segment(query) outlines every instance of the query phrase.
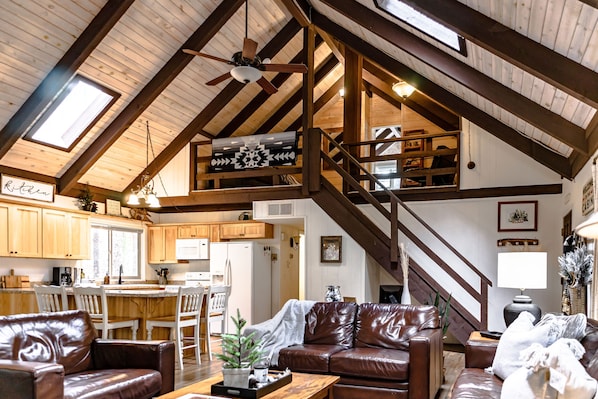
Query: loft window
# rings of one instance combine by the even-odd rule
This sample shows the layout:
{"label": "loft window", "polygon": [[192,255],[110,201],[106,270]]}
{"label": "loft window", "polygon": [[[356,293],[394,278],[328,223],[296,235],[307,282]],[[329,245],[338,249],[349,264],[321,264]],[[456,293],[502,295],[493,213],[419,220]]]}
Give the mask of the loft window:
{"label": "loft window", "polygon": [[467,56],[467,53],[464,38],[446,27],[412,8],[400,0],[374,0],[377,7],[390,14],[396,18],[408,24],[447,46],[458,52],[464,56]]}
{"label": "loft window", "polygon": [[120,95],[113,91],[79,75],[69,81],[63,89],[32,125],[24,138],[28,140],[47,145],[65,151],[70,151],[85,134],[93,127]]}

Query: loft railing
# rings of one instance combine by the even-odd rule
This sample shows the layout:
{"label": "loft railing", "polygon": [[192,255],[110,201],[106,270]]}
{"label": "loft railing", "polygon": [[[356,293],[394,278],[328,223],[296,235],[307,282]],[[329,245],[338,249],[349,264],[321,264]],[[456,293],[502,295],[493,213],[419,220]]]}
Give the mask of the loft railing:
{"label": "loft railing", "polygon": [[[486,328],[488,313],[488,287],[492,285],[491,281],[436,231],[390,190],[383,183],[379,178],[372,174],[352,155],[328,134],[318,129],[311,129],[308,133],[307,142],[308,150],[306,154],[303,175],[309,182],[309,190],[316,191],[320,184],[321,169],[326,166],[341,176],[344,185],[357,193],[381,215],[387,220],[390,232],[391,268],[397,268],[399,253],[398,249],[399,237],[399,231],[412,242],[456,284],[462,287],[475,301],[479,306],[479,317],[474,316],[463,308],[462,310],[468,320],[478,319],[480,328]],[[477,277],[479,284],[477,288],[463,277],[460,272],[450,265],[439,255],[440,250],[437,246],[433,249],[399,219],[399,208],[419,225],[429,235],[446,250],[472,273]],[[368,180],[377,187],[381,187],[390,200],[390,210],[378,201],[376,197],[368,190],[364,188],[359,179],[355,179],[354,175],[356,170]],[[435,280],[426,270],[411,259],[410,269],[427,281]],[[330,156],[328,151],[322,151],[333,147],[342,155],[343,163],[342,166]],[[435,287],[446,298],[449,293],[442,287]],[[366,145],[379,145],[379,142]]]}

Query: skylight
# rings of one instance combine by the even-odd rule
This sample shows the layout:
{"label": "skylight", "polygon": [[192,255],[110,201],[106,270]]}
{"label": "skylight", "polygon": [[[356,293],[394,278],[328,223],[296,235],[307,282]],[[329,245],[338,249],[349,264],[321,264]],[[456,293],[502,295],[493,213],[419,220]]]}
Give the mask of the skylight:
{"label": "skylight", "polygon": [[412,8],[399,0],[374,0],[378,7],[404,22],[410,25],[455,50],[465,56],[467,55],[464,38],[451,30]]}
{"label": "skylight", "polygon": [[70,81],[46,110],[40,116],[25,136],[26,139],[48,145],[69,152],[74,146],[93,126],[116,100],[120,95],[81,76],[77,75]]}

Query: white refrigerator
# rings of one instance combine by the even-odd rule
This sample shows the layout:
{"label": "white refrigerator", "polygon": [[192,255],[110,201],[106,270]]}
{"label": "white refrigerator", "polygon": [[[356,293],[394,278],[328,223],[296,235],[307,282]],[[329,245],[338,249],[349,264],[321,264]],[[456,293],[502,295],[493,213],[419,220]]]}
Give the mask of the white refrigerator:
{"label": "white refrigerator", "polygon": [[[253,325],[271,318],[271,253],[269,247],[250,241],[240,241],[238,242],[216,242],[210,243],[210,271],[212,278],[212,284],[226,284],[232,286],[228,302],[228,313],[226,323],[226,328],[229,333],[234,331],[234,325],[230,319],[232,315],[236,316],[238,308],[242,317],[247,321],[247,325]],[[219,327],[217,322],[214,327]]]}

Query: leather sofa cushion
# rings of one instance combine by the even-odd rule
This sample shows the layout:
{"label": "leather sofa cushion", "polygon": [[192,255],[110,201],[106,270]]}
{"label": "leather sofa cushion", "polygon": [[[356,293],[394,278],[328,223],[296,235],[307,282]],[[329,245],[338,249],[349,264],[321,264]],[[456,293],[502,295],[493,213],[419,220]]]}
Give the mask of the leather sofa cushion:
{"label": "leather sofa cushion", "polygon": [[425,329],[438,328],[440,322],[437,308],[433,306],[419,306],[396,304],[363,303],[359,307],[356,323],[355,342],[355,347],[367,347],[408,350],[409,346],[409,339],[419,331]]}
{"label": "leather sofa cushion", "polygon": [[598,321],[591,319],[587,320],[586,334],[582,340],[580,341],[584,348],[585,352],[581,360],[582,365],[586,368],[586,370],[593,378],[598,379]]}
{"label": "leather sofa cushion", "polygon": [[57,363],[63,366],[66,375],[87,370],[91,367],[91,345],[97,334],[88,313],[83,311],[70,311],[59,314],[24,314],[8,316],[0,316],[0,359]]}
{"label": "leather sofa cushion", "polygon": [[339,345],[348,348],[353,346],[355,317],[357,312],[357,304],[350,302],[316,302],[307,315],[304,336],[304,343],[309,344],[332,345]]}
{"label": "leather sofa cushion", "polygon": [[108,369],[104,370],[95,370],[73,374],[66,376],[64,382],[64,399],[134,399],[151,398],[160,391],[162,383],[161,375],[158,371],[145,369]]}
{"label": "leather sofa cushion", "polygon": [[449,397],[452,399],[500,399],[502,387],[502,380],[490,373],[485,372],[483,369],[473,368],[466,368],[459,375],[453,386]]}
{"label": "leather sofa cushion", "polygon": [[278,368],[283,370],[287,368],[295,372],[322,373],[329,373],[329,367],[330,357],[334,354],[344,350],[345,348],[339,345],[323,345],[304,344],[302,345],[295,345],[287,348],[281,349],[279,353]]}
{"label": "leather sofa cushion", "polygon": [[405,351],[390,349],[380,349],[364,348],[360,347],[345,350],[334,354],[330,360],[330,373],[343,376],[353,376],[365,378],[385,379],[399,381],[403,381],[408,380],[409,374],[409,352]]}

